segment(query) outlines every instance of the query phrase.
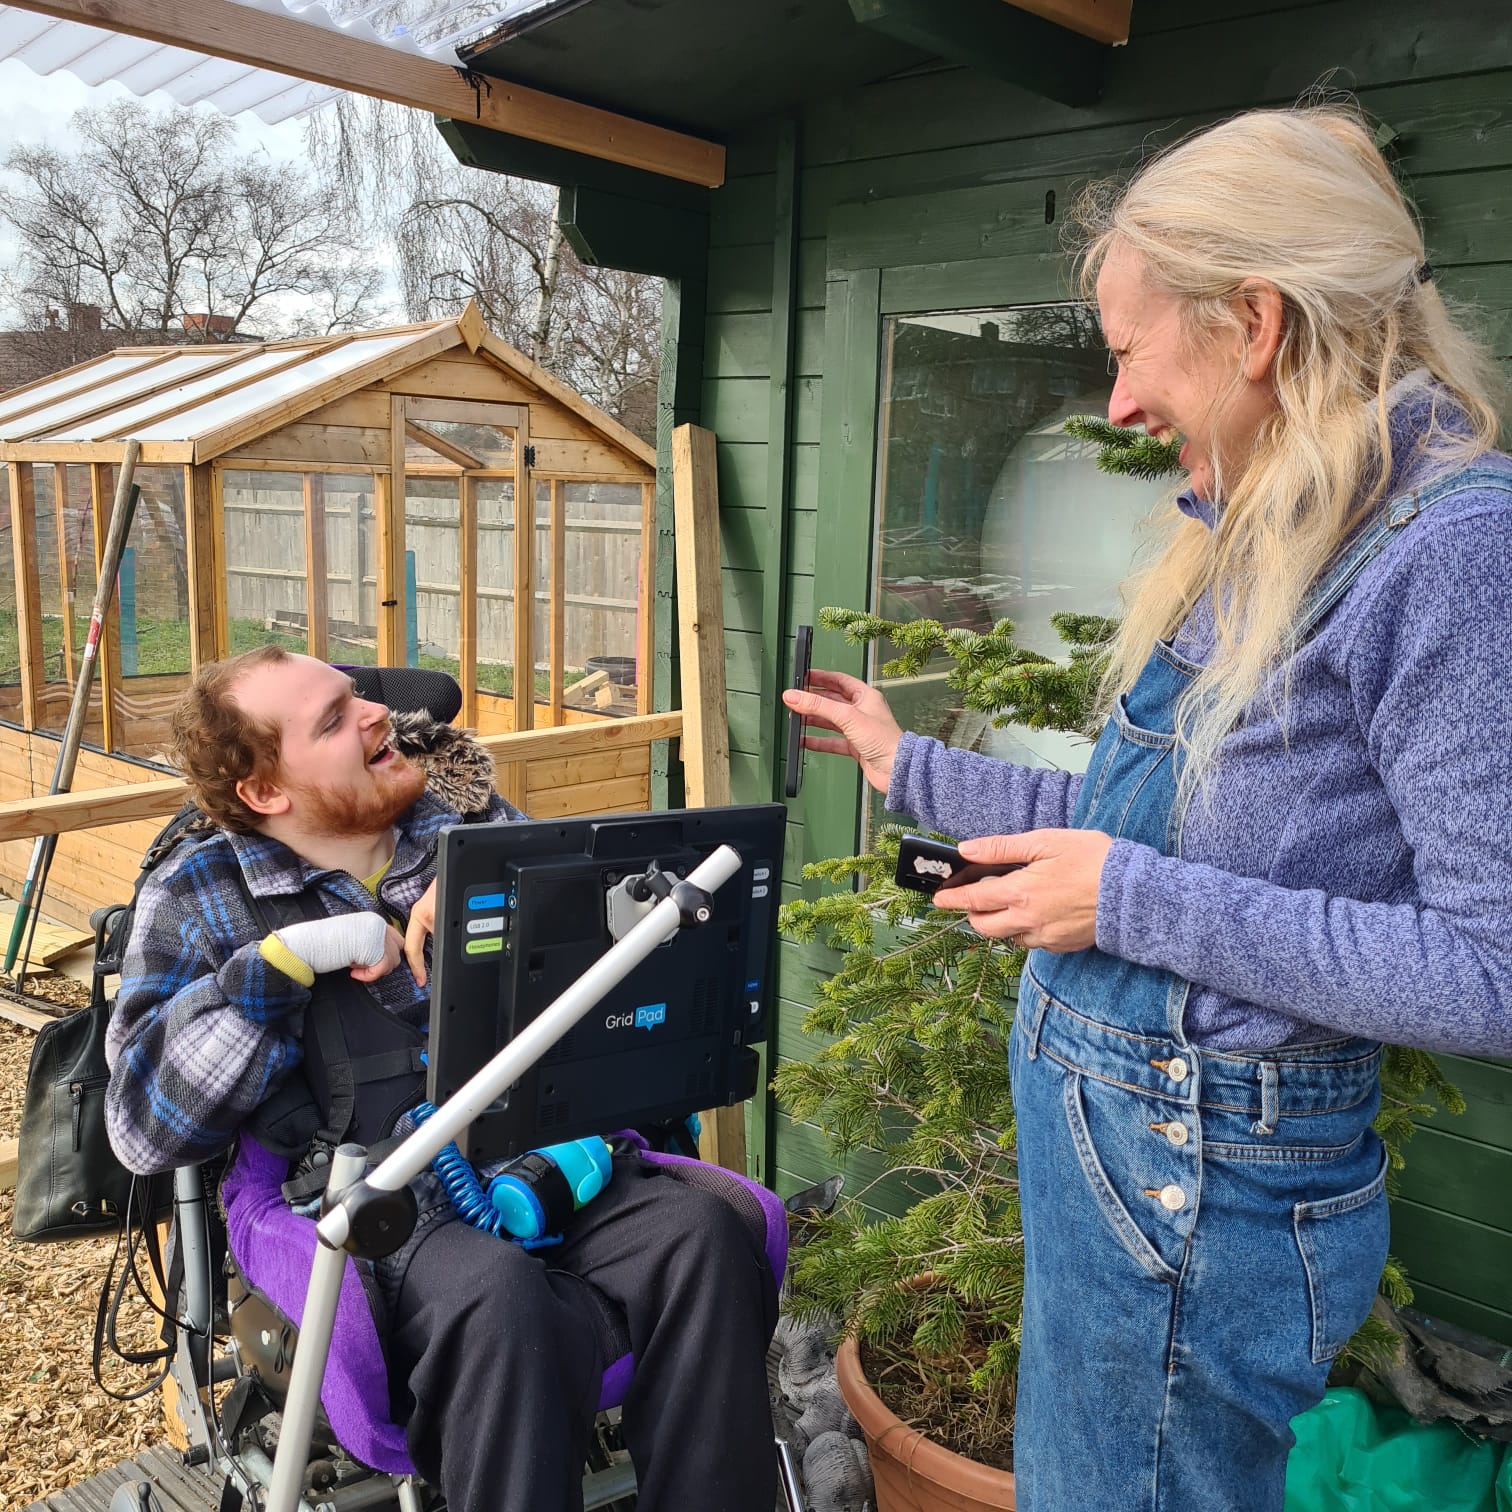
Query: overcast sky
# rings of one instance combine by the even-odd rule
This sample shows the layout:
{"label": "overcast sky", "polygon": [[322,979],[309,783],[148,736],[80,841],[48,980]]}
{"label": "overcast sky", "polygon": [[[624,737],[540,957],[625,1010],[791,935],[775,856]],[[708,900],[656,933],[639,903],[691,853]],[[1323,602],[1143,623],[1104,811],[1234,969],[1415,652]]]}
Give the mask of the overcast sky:
{"label": "overcast sky", "polygon": [[[94,88],[62,70],[43,78],[15,59],[0,60],[0,157],[16,145],[44,144],[65,151],[78,145],[78,137],[70,128],[71,117],[81,108],[105,105],[119,99],[142,99],[151,109],[175,109],[173,98],[158,90],[142,98],[113,81]],[[261,151],[278,160],[306,160],[303,117],[270,126],[248,111],[233,118],[240,152]],[[10,265],[15,255],[15,239],[9,228],[0,222],[0,264]],[[14,326],[17,313],[0,300],[0,327]],[[213,107],[199,105],[198,109],[213,112]]]}

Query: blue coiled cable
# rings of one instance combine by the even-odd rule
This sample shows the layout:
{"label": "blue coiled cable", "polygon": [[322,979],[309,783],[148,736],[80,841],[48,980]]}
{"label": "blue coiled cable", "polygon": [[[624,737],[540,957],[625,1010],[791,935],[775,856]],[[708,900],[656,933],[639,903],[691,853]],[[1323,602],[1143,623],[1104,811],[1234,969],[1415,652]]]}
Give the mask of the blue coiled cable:
{"label": "blue coiled cable", "polygon": [[[519,1243],[505,1228],[505,1214],[494,1207],[485,1191],[480,1178],[473,1166],[461,1153],[454,1141],[441,1148],[432,1161],[432,1168],[442,1183],[459,1217],[471,1226],[490,1235]],[[417,1105],[410,1115],[418,1127],[436,1112],[435,1106],[426,1100]]]}

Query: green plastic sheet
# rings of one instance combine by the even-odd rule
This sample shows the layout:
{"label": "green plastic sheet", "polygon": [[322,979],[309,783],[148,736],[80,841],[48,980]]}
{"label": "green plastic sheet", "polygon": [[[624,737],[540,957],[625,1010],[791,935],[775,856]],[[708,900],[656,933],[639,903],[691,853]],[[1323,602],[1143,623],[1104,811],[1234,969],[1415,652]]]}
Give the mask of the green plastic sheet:
{"label": "green plastic sheet", "polygon": [[1291,1422],[1297,1441],[1288,1461],[1284,1512],[1512,1512],[1512,1446],[1470,1436],[1446,1421],[1421,1426],[1399,1409],[1376,1406],[1358,1389],[1331,1388],[1319,1405]]}

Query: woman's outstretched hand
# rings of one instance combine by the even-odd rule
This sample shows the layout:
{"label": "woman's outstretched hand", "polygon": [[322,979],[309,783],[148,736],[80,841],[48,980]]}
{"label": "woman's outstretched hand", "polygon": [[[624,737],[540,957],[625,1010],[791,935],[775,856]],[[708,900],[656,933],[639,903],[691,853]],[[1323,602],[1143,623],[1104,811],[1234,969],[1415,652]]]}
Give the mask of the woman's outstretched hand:
{"label": "woman's outstretched hand", "polygon": [[804,745],[808,750],[849,756],[857,762],[870,785],[884,795],[888,790],[895,753],[903,732],[892,715],[883,694],[868,683],[844,673],[816,668],[810,671],[808,691],[789,689],[782,694],[785,706],[803,716],[806,723],[837,732],[835,736],[804,735]]}
{"label": "woman's outstretched hand", "polygon": [[1022,870],[953,888],[941,888],[932,898],[935,907],[966,910],[971,927],[984,936],[1009,939],[1024,947],[1066,954],[1094,946],[1101,872],[1113,839],[1101,831],[1078,829],[1043,829],[1010,836],[994,836],[960,842],[959,850],[966,860],[989,863],[1024,862]]}

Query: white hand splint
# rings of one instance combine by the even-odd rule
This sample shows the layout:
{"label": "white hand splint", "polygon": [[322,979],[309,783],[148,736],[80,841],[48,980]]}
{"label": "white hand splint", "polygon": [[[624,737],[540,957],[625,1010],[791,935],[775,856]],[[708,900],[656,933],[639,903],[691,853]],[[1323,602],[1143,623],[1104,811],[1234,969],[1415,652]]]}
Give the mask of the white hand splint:
{"label": "white hand splint", "polygon": [[375,912],[355,912],[348,914],[292,924],[275,931],[276,936],[289,951],[318,975],[355,966],[377,965],[383,958],[387,925],[383,917]]}

